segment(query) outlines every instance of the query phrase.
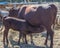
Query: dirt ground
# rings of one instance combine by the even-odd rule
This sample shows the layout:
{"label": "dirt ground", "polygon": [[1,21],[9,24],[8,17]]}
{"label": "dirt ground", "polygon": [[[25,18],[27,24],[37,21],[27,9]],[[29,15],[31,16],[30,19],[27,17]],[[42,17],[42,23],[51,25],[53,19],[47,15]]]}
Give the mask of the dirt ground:
{"label": "dirt ground", "polygon": [[[45,46],[44,43],[44,42],[46,38],[46,32],[41,33],[33,34],[33,38],[34,44],[33,46],[30,42],[30,36],[27,35],[28,44],[24,44],[22,41],[22,39],[20,45],[17,44],[19,33],[20,32],[16,31],[10,30],[9,33],[9,46],[7,47],[8,46],[3,47],[3,32],[0,31],[0,48],[45,48],[49,48],[50,42],[50,38],[48,41],[48,47]],[[54,36],[54,43],[53,41],[54,45],[53,47],[56,48],[60,48],[60,31],[59,27],[54,30],[55,31]]]}

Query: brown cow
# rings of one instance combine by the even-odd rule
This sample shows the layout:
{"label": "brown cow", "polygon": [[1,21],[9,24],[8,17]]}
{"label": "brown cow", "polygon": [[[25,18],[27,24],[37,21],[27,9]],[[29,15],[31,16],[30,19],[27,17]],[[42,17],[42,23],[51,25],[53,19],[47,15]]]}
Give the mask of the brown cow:
{"label": "brown cow", "polygon": [[[35,6],[30,7],[32,6],[22,7],[21,6],[19,13],[18,14],[19,18],[23,18],[27,20],[32,26],[40,26],[41,25],[45,27],[47,31],[47,36],[45,41],[45,45],[47,45],[47,40],[49,35],[51,40],[50,48],[53,48],[53,40],[54,32],[51,27],[54,23],[55,25],[55,21],[57,12],[57,8],[54,4],[50,4],[50,5],[43,7],[45,6],[37,6],[36,8],[32,8]],[[38,33],[38,32],[37,31],[37,33]],[[40,32],[39,31],[39,33],[40,33]]]}

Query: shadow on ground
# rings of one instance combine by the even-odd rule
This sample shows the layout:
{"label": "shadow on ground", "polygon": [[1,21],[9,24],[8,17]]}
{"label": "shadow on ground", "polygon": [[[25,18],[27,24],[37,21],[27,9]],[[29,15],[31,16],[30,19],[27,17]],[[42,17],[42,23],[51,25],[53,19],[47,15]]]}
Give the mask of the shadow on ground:
{"label": "shadow on ground", "polygon": [[[38,46],[30,44],[19,43],[21,44],[17,45],[19,44],[15,41],[13,40],[10,40],[10,45],[11,43],[12,47],[7,47],[9,46],[5,45],[4,48],[46,48],[45,46]],[[48,46],[47,48],[50,48]]]}

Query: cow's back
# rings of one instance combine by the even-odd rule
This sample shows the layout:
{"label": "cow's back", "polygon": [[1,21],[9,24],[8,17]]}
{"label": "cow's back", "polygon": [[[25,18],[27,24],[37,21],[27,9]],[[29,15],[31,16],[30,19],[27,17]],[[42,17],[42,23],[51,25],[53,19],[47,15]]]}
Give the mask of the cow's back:
{"label": "cow's back", "polygon": [[[38,6],[40,7],[36,8],[36,11],[31,10],[31,9],[30,7],[30,12],[26,14],[25,14],[24,18],[30,23],[33,25],[37,25],[42,24],[44,25],[49,24],[51,25],[54,21],[56,17],[56,9],[55,4],[53,8],[53,5],[54,4],[50,5],[46,8],[42,6]],[[55,8],[54,9],[54,7],[55,7]],[[26,8],[26,10],[27,10],[27,9]]]}

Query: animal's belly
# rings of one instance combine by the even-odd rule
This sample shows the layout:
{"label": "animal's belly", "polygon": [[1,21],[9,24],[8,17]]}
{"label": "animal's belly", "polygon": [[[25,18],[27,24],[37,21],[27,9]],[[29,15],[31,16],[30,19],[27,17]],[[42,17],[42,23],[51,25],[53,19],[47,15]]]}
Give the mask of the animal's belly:
{"label": "animal's belly", "polygon": [[40,26],[42,27],[29,27],[29,31],[31,31],[27,33],[40,33],[44,31],[44,27]]}

